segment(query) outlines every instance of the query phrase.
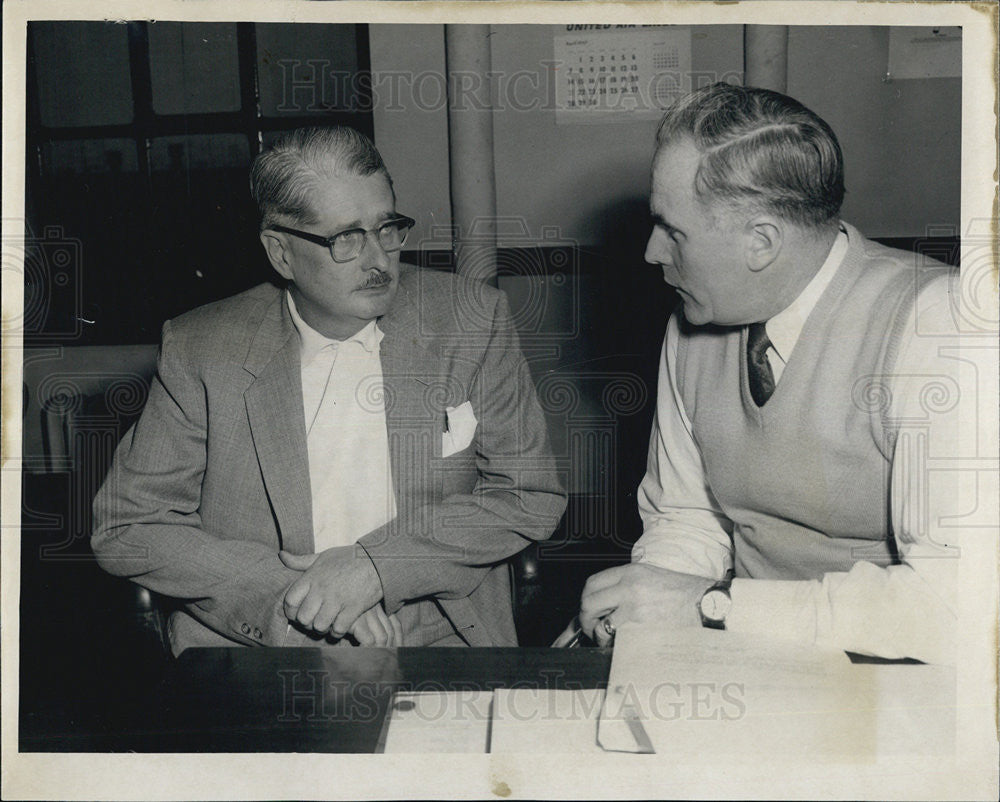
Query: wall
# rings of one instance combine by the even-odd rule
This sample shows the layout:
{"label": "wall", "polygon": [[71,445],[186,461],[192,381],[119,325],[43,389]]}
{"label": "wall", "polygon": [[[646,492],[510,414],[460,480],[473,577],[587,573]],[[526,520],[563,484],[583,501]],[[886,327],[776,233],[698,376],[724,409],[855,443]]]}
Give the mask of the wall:
{"label": "wall", "polygon": [[[552,103],[553,36],[565,32],[565,26],[500,25],[490,28],[494,90],[494,153],[496,174],[498,215],[511,219],[499,225],[502,249],[498,284],[507,293],[548,418],[554,451],[565,469],[566,487],[629,506],[643,466],[659,344],[674,295],[664,286],[658,271],[643,262],[643,248],[648,232],[648,173],[657,120],[558,126]],[[888,52],[887,28],[791,28],[789,46],[789,92],[831,122],[845,150],[848,191],[844,217],[872,236],[920,237],[929,225],[958,225],[959,79],[883,82]],[[445,63],[443,26],[370,26],[372,68],[375,72],[375,138],[394,176],[400,209],[422,221],[412,242],[447,251],[448,239],[429,238],[432,224],[449,222],[447,106],[443,93]],[[742,80],[743,26],[692,27],[692,69],[699,85],[715,79]],[[624,409],[608,406],[609,388],[616,381],[629,386],[637,401]],[[606,522],[572,522],[571,531],[600,537]],[[555,263],[563,253],[576,262]],[[560,251],[549,245],[581,245]],[[515,74],[532,76],[513,84]]]}
{"label": "wall", "polygon": [[[498,96],[504,108],[494,113],[494,128],[498,215],[523,219],[531,237],[537,237],[542,227],[556,226],[562,238],[586,245],[600,244],[603,232],[622,204],[647,204],[649,158],[657,124],[655,120],[624,124],[556,126],[554,109],[546,108],[554,34],[564,31],[562,26],[534,25],[492,25],[492,69],[497,75]],[[413,241],[428,237],[432,223],[449,224],[447,129],[447,104],[436,102],[438,81],[429,76],[445,74],[444,29],[439,25],[371,25],[370,51],[377,102],[374,115],[375,139],[394,177],[400,209],[419,218]],[[692,41],[692,69],[720,77],[742,72],[742,30],[739,25],[694,29]],[[518,246],[524,243],[516,233],[501,238],[501,245]],[[516,91],[515,106],[539,101],[538,107],[525,112],[507,102]],[[533,82],[523,79],[511,85],[511,76],[524,70],[536,77]]]}
{"label": "wall", "polygon": [[[495,158],[499,215],[524,216],[532,236],[537,236],[542,226],[558,226],[564,237],[589,246],[604,244],[606,229],[623,207],[647,206],[649,183],[649,167],[658,120],[642,120],[629,123],[608,123],[556,125],[556,112],[549,107],[533,111],[506,110],[494,116]],[[554,59],[553,35],[565,33],[565,26],[507,25],[493,27],[492,46],[493,69],[505,76],[525,69],[547,77],[549,70],[544,63]],[[718,77],[742,73],[742,26],[707,26],[692,29],[692,71],[713,74]]]}
{"label": "wall", "polygon": [[[447,101],[440,93],[440,77],[445,75],[444,30],[443,25],[370,25],[369,30],[370,55],[373,74],[374,122],[375,140],[393,178],[399,211],[418,220],[406,248],[437,247],[440,237],[431,237],[434,226],[450,226]],[[451,248],[447,240],[442,247]]]}
{"label": "wall", "polygon": [[[828,120],[838,134],[845,152],[848,192],[843,215],[870,236],[920,237],[931,227],[959,225],[960,79],[898,80],[884,83],[888,50],[888,28],[807,26],[790,28],[788,92]],[[523,217],[532,237],[544,226],[557,226],[562,236],[588,246],[599,245],[623,212],[634,213],[645,204],[655,121],[615,124],[556,126],[553,110],[520,111],[508,109],[494,113],[495,158],[499,215]],[[425,221],[448,222],[447,113],[443,103],[418,108],[405,91],[400,94],[406,111],[375,110],[375,136],[396,178],[401,208]],[[443,26],[374,26],[370,26],[372,63],[374,70],[444,71]],[[506,76],[520,70],[545,72],[544,62],[553,59],[553,36],[562,26],[494,26],[491,39],[494,71]],[[742,71],[742,26],[703,26],[692,28],[692,70],[731,76]],[[425,81],[426,99],[433,100],[432,81]],[[513,237],[500,244],[518,244]]]}
{"label": "wall", "polygon": [[788,92],[828,121],[837,134],[845,154],[847,195],[842,215],[870,237],[921,237],[932,227],[937,235],[958,234],[960,216],[961,78],[916,79],[884,81],[888,60],[889,29],[882,27],[792,27],[789,35]]}

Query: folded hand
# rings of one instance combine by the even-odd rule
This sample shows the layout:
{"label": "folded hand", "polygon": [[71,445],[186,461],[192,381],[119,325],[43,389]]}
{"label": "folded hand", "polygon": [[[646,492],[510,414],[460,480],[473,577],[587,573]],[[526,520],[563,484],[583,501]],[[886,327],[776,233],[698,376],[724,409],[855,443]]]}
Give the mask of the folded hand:
{"label": "folded hand", "polygon": [[353,545],[328,549],[318,554],[296,555],[281,550],[279,556],[285,567],[304,572],[286,591],[284,599],[284,611],[288,620],[320,633],[328,631],[335,637],[340,638],[347,634],[358,619],[382,599],[381,584],[374,566],[362,548]]}
{"label": "folded hand", "polygon": [[382,604],[378,603],[361,615],[351,627],[348,634],[356,641],[359,646],[393,647],[404,646],[404,641],[401,625],[396,615],[388,615],[383,611]]}

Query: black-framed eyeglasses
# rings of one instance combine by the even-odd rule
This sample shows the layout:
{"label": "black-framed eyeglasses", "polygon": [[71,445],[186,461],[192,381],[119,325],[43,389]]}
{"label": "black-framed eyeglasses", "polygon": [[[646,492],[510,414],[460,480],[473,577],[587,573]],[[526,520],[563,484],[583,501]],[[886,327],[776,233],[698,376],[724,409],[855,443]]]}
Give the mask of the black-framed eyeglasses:
{"label": "black-framed eyeglasses", "polygon": [[374,234],[379,246],[387,253],[399,251],[405,242],[410,229],[415,225],[415,220],[402,214],[381,223],[373,229],[354,228],[335,234],[331,238],[277,224],[270,226],[273,230],[283,232],[317,244],[325,246],[329,249],[332,259],[339,263],[348,262],[358,257],[367,243],[368,234]]}

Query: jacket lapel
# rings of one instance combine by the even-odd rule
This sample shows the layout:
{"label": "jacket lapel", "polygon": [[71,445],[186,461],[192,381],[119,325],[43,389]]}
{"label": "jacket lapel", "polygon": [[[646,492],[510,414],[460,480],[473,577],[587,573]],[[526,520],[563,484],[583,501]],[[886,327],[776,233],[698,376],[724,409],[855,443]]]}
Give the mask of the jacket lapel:
{"label": "jacket lapel", "polygon": [[448,383],[440,350],[426,331],[421,331],[421,318],[416,296],[411,291],[409,282],[403,282],[392,308],[378,323],[384,334],[380,351],[385,389],[386,420],[392,472],[400,518],[405,518],[421,505],[433,500],[427,496],[433,489],[431,459],[441,456],[441,440],[446,421],[445,408],[460,402],[452,400],[453,390]]}
{"label": "jacket lapel", "polygon": [[302,400],[299,343],[282,293],[268,309],[250,347],[244,368],[256,378],[244,395],[253,442],[271,506],[277,519],[283,548],[294,553],[310,553],[314,550],[310,480]]}

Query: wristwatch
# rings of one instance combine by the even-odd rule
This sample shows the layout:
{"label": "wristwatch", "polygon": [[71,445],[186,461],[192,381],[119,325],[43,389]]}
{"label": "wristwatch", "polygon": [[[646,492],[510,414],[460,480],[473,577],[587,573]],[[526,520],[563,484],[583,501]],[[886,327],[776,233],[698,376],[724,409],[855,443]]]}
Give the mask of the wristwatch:
{"label": "wristwatch", "polygon": [[724,630],[727,616],[732,606],[732,600],[730,592],[732,578],[731,571],[725,578],[709,587],[700,598],[698,605],[698,609],[703,627]]}

